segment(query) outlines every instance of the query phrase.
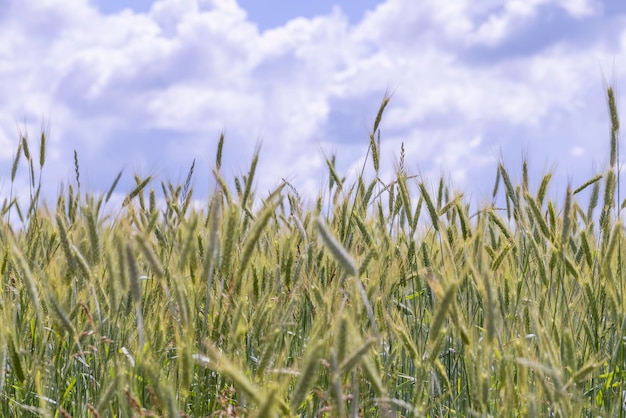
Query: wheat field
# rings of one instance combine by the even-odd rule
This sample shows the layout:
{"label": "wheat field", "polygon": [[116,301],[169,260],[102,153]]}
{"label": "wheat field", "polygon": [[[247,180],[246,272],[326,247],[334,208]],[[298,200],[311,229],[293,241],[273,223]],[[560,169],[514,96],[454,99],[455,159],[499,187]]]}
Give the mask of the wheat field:
{"label": "wheat field", "polygon": [[[351,185],[337,173],[334,158],[327,159],[328,185],[309,206],[287,181],[261,197],[253,187],[259,155],[255,154],[247,174],[230,180],[221,176],[223,136],[219,139],[214,168],[215,191],[203,206],[193,205],[193,163],[182,185],[141,177],[119,207],[111,208],[121,171],[106,194],[84,192],[80,187],[79,157],[74,153],[75,183],[59,194],[51,210],[40,197],[46,153],[46,134],[41,132],[38,155],[33,153],[27,135],[21,133],[10,175],[11,191],[3,200],[0,228],[2,290],[0,294],[0,416],[87,417],[248,417],[296,416],[317,417],[409,417],[626,416],[626,328],[625,229],[620,219],[619,174],[619,122],[612,88],[606,89],[611,127],[609,168],[583,184],[570,186],[560,201],[548,199],[553,176],[548,172],[539,184],[529,184],[527,162],[522,163],[522,178],[516,182],[502,163],[496,169],[492,203],[475,208],[463,194],[449,189],[442,178],[432,187],[428,181],[405,171],[403,148],[395,180],[385,183],[380,176],[380,123],[389,98],[385,96],[371,130],[367,160],[375,174],[369,179],[363,174]],[[26,170],[29,181],[28,202],[24,206],[13,187],[19,169]]]}

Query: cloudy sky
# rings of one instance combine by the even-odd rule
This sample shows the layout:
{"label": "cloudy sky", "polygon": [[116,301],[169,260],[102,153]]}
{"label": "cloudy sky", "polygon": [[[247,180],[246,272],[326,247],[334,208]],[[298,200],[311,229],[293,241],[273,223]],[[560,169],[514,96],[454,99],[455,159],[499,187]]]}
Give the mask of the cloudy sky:
{"label": "cloudy sky", "polygon": [[607,166],[609,130],[604,84],[614,84],[621,105],[626,71],[626,3],[620,0],[487,0],[483,1],[395,0],[298,1],[286,0],[0,0],[0,198],[8,196],[11,164],[18,142],[17,130],[27,128],[34,148],[42,123],[49,131],[50,140],[44,178],[47,198],[54,199],[61,183],[73,181],[73,151],[78,151],[82,186],[92,191],[106,191],[119,171],[125,169],[120,191],[130,191],[133,174],[183,182],[191,162],[196,159],[195,193],[207,195],[219,132],[225,132],[223,175],[229,178],[246,172],[257,143],[261,145],[258,190],[267,190],[286,178],[305,195],[316,195],[327,177],[323,155],[336,154],[340,174],[353,177],[368,148],[368,134],[385,91],[393,93],[381,127],[383,176],[391,177],[404,142],[406,168],[436,182],[441,175],[479,200],[486,200],[492,187],[499,158],[516,174],[524,156],[528,157],[535,180],[547,170],[555,171],[555,188],[564,188],[569,179],[576,185]]}

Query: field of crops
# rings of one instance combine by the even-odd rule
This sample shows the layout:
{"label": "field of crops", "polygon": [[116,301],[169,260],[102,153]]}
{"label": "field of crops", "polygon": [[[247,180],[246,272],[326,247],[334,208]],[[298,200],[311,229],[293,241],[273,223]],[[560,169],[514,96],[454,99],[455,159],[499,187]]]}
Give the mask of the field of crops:
{"label": "field of crops", "polygon": [[[620,217],[618,119],[611,87],[606,91],[611,123],[610,167],[584,184],[570,186],[559,201],[549,199],[552,176],[547,173],[539,184],[529,184],[526,161],[519,182],[511,178],[505,166],[494,167],[493,204],[477,207],[442,181],[434,183],[405,171],[401,149],[396,179],[385,183],[379,175],[379,125],[389,98],[384,99],[370,135],[368,157],[374,177],[361,176],[351,185],[338,174],[333,159],[328,159],[328,187],[308,206],[293,185],[285,182],[270,193],[258,195],[253,187],[258,153],[245,176],[225,180],[221,173],[223,136],[219,141],[215,162],[215,190],[202,209],[193,204],[193,164],[181,186],[140,177],[119,208],[111,208],[119,176],[107,193],[93,194],[79,189],[79,158],[75,158],[76,183],[60,194],[49,211],[39,197],[45,160],[46,136],[42,133],[35,153],[25,135],[20,140],[9,179],[12,186],[19,170],[27,170],[31,189],[3,196],[0,231],[2,289],[0,295],[0,416],[96,417],[379,416],[487,416],[626,417],[626,239]],[[24,193],[30,196],[26,205],[20,203]]]}

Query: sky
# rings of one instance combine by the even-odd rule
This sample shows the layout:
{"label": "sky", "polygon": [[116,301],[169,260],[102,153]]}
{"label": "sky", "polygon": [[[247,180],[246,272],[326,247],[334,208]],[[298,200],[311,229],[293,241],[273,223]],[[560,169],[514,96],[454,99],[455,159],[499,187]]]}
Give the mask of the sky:
{"label": "sky", "polygon": [[[45,128],[49,139],[43,175],[45,198],[55,200],[61,184],[74,183],[74,150],[78,156],[82,187],[94,193],[106,192],[121,169],[124,173],[118,190],[120,196],[132,189],[134,174],[182,184],[195,158],[194,193],[201,200],[215,187],[212,174],[219,135],[226,135],[221,174],[228,179],[246,173],[255,150],[260,145],[257,193],[267,192],[286,178],[303,196],[315,198],[328,182],[325,156],[335,155],[339,174],[352,179],[362,168],[374,119],[385,93],[392,95],[381,124],[381,178],[392,179],[403,147],[405,168],[434,186],[443,175],[453,187],[483,202],[489,198],[499,160],[518,178],[523,158],[527,158],[534,190],[547,170],[553,172],[554,190],[561,194],[569,182],[575,187],[607,167],[609,152],[609,120],[605,96],[606,85],[614,86],[621,111],[626,71],[626,4],[616,0],[499,0],[442,2],[438,0],[356,0],[315,2],[240,0],[0,0],[0,200],[8,196],[11,186],[10,175],[20,131],[28,131],[32,148],[37,148],[40,129]],[[28,194],[28,173],[22,165],[14,189]]]}

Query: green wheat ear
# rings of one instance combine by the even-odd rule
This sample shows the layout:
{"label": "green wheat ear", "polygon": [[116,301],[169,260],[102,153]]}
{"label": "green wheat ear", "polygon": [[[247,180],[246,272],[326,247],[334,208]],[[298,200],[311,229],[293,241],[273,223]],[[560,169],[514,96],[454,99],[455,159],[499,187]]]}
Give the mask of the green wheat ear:
{"label": "green wheat ear", "polygon": [[611,134],[610,157],[610,163],[611,169],[615,167],[617,163],[618,153],[618,136],[620,125],[618,113],[615,98],[614,92],[612,87],[607,87],[607,100],[609,108],[610,117],[611,123]]}
{"label": "green wheat ear", "polygon": [[309,348],[307,355],[302,366],[302,371],[295,386],[290,403],[292,410],[296,410],[303,402],[307,394],[314,383],[315,375],[316,370],[321,357],[322,343],[318,342]]}
{"label": "green wheat ear", "polygon": [[40,137],[40,146],[39,163],[40,169],[43,168],[45,162],[46,138],[45,132],[42,130]]}
{"label": "green wheat ear", "polygon": [[11,172],[11,182],[14,182],[16,175],[19,162],[21,154],[22,154],[22,143],[20,140],[15,157],[13,161]]}
{"label": "green wheat ear", "polygon": [[320,236],[336,260],[341,266],[350,276],[357,277],[358,275],[358,269],[354,261],[342,245],[337,240],[328,229],[322,219],[318,218],[316,222]]}
{"label": "green wheat ear", "polygon": [[[373,126],[372,131],[369,136],[370,138],[370,150],[372,154],[372,160],[373,166],[375,170],[376,175],[378,176],[380,165],[380,133],[379,126],[382,120],[383,114],[390,100],[390,96],[386,93],[385,93],[374,122]],[[377,134],[377,140],[374,138]],[[363,175],[361,172],[361,178]]]}
{"label": "green wheat ear", "polygon": [[74,164],[75,178],[78,190],[80,191],[80,174],[78,156],[77,150],[74,150]]}
{"label": "green wheat ear", "polygon": [[28,136],[27,132],[25,132],[19,136],[21,136],[22,149],[24,156],[28,162],[31,160],[31,155],[28,142]]}
{"label": "green wheat ear", "polygon": [[224,140],[225,137],[223,132],[222,132],[219,139],[218,144],[216,156],[216,163],[215,167],[218,172],[221,169]]}

